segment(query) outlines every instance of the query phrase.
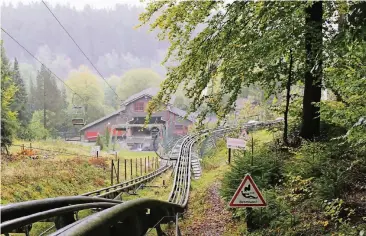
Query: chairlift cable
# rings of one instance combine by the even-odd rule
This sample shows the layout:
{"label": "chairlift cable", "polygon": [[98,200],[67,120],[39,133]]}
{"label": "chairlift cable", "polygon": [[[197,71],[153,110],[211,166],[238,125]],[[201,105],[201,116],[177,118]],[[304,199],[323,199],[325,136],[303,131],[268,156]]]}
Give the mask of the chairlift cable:
{"label": "chairlift cable", "polygon": [[70,86],[69,86],[60,78],[52,71],[42,62],[35,56],[26,48],[21,44],[11,35],[3,28],[1,28],[4,33],[6,34],[16,43],[22,48],[32,57],[43,66],[54,76],[59,80],[71,91],[78,96],[83,100],[85,101],[85,98],[84,98],[73,90]]}
{"label": "chairlift cable", "polygon": [[[85,103],[86,103],[86,99],[79,94],[77,93],[69,86],[59,77],[52,71],[41,61],[35,56],[26,48],[17,40],[5,30],[6,29],[1,28],[4,33],[6,34],[16,43],[23,49],[32,57],[43,66],[56,78],[60,81],[62,82],[62,84],[73,92],[72,102],[73,104],[74,96],[75,95],[76,95],[81,98],[81,100]],[[82,118],[82,121],[77,124],[79,125],[85,125],[85,120],[86,119]],[[84,111],[84,117],[85,115],[85,109]]]}
{"label": "chairlift cable", "polygon": [[113,92],[116,96],[117,98],[121,100],[121,99],[116,92],[107,81],[96,67],[89,58],[84,52],[75,40],[67,30],[62,24],[60,21],[48,6],[44,1],[45,0],[42,0],[42,2],[55,19],[74,43],[77,47],[79,50],[89,62],[99,75],[105,82]]}

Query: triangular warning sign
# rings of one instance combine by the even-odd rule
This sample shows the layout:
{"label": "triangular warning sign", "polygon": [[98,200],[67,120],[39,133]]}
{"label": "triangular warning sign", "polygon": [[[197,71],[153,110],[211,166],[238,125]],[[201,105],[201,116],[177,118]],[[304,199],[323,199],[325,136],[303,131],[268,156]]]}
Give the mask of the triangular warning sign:
{"label": "triangular warning sign", "polygon": [[236,191],[234,195],[229,204],[229,206],[233,208],[248,207],[263,207],[267,206],[267,204],[258,188],[254,182],[251,176],[247,174]]}

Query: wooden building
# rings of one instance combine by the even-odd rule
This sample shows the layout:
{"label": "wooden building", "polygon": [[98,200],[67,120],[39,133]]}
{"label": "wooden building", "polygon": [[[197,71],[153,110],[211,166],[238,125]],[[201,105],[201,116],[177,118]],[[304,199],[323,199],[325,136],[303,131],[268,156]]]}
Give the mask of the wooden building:
{"label": "wooden building", "polygon": [[154,142],[160,142],[165,135],[168,133],[172,136],[179,136],[187,134],[189,126],[193,124],[194,120],[193,116],[188,116],[188,118],[184,118],[187,114],[186,112],[172,105],[173,100],[164,105],[165,109],[158,112],[153,113],[149,123],[146,127],[143,127],[147,114],[146,110],[148,102],[158,93],[159,89],[157,88],[149,88],[131,96],[122,103],[120,109],[85,126],[80,130],[85,141],[95,141],[99,134],[104,134],[107,128],[109,129],[114,138],[117,138],[119,143],[124,144],[131,149],[151,150],[154,141],[152,129],[159,128],[158,137]]}

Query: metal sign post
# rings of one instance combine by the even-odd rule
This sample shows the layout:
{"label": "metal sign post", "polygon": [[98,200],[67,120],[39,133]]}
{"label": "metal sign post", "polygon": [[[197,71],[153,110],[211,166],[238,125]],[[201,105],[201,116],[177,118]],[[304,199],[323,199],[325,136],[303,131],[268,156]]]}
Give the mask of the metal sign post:
{"label": "metal sign post", "polygon": [[235,149],[244,150],[246,149],[246,141],[244,139],[228,138],[227,139],[228,157],[228,164],[232,163],[231,162],[231,149]]}
{"label": "metal sign post", "polygon": [[92,146],[91,153],[91,154],[94,158],[96,156],[97,158],[100,151],[100,146]]}
{"label": "metal sign post", "polygon": [[231,160],[231,148],[229,148],[228,151],[228,163],[230,166]]}

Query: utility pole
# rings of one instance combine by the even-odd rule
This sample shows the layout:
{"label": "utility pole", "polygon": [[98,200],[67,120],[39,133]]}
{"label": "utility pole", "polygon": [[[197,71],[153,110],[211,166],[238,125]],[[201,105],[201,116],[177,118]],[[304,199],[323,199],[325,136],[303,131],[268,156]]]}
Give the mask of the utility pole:
{"label": "utility pole", "polygon": [[[46,129],[46,101],[45,103],[46,95],[45,79],[44,77],[43,80],[43,97],[44,95],[43,104],[43,121],[44,129]],[[46,138],[46,137],[47,136],[43,137]]]}

